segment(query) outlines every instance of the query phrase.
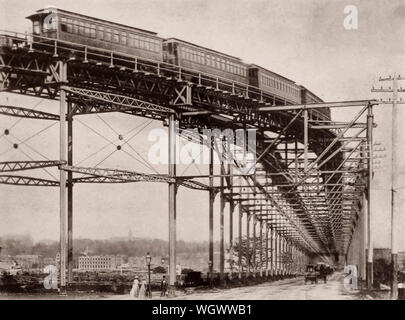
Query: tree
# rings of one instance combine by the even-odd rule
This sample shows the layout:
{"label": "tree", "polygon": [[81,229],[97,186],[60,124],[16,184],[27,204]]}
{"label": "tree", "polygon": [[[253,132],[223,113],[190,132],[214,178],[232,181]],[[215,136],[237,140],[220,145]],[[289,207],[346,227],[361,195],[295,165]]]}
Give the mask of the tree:
{"label": "tree", "polygon": [[153,269],[153,273],[160,274],[165,274],[166,272],[166,268],[165,268],[161,266],[158,266]]}
{"label": "tree", "polygon": [[[266,240],[264,236],[262,241],[260,241],[260,237],[256,237],[256,246],[254,246],[254,238],[249,238],[244,237],[235,243],[233,247],[233,254],[230,255],[230,259],[228,261],[231,266],[238,266],[237,262],[239,258],[239,241],[241,242],[242,271],[247,270],[249,266],[251,270],[256,270],[261,267],[265,267],[265,260]],[[262,261],[260,261],[260,253],[262,249]]]}

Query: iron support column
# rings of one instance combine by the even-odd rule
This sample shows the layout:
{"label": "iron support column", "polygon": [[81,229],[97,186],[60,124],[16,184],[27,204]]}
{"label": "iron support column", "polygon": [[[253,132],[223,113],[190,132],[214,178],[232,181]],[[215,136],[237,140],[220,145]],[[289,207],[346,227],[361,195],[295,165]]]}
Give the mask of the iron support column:
{"label": "iron support column", "polygon": [[263,268],[262,264],[263,260],[263,221],[261,218],[260,223],[260,228],[259,226],[260,232],[259,238],[260,240],[260,248],[259,263],[260,277],[263,277]]}
{"label": "iron support column", "polygon": [[253,248],[252,252],[253,252],[252,256],[253,262],[252,260],[253,270],[253,277],[256,278],[257,266],[257,244],[256,229],[257,221],[256,216],[257,215],[253,214]]}
{"label": "iron support column", "polygon": [[215,193],[213,189],[214,184],[214,180],[213,176],[214,172],[214,168],[213,164],[214,162],[213,137],[210,137],[209,145],[210,145],[209,169],[209,184],[210,188],[209,195],[209,268],[210,284],[212,285],[213,278],[214,252],[214,207]]}
{"label": "iron support column", "polygon": [[[66,278],[67,256],[67,210],[66,187],[66,173],[64,170],[60,170],[60,188],[59,192],[60,208],[60,293],[64,294],[66,291]],[[60,93],[60,142],[60,161],[66,162],[67,158],[66,137],[66,119],[67,107],[66,92],[61,86]],[[59,63],[60,80],[62,84],[67,81],[67,64],[61,60]]]}
{"label": "iron support column", "polygon": [[271,236],[270,243],[270,255],[271,253],[270,260],[270,268],[271,274],[273,277],[274,269],[274,232],[272,228],[272,226],[270,226],[270,238]]}
{"label": "iron support column", "polygon": [[247,264],[246,277],[248,278],[250,275],[250,265],[251,261],[250,246],[250,240],[249,242],[250,236],[250,216],[248,212],[246,214],[246,222],[247,220],[246,227],[246,246]]}
{"label": "iron support column", "polygon": [[[230,252],[232,255],[233,243],[233,217],[235,206],[235,204],[232,198],[231,198],[229,202],[229,244]],[[228,159],[228,174],[230,175],[229,180],[230,182],[229,189],[232,193],[233,187],[233,172],[232,161]],[[228,150],[228,154],[232,151]],[[230,148],[229,145],[228,143],[228,148]]]}
{"label": "iron support column", "polygon": [[[71,284],[73,281],[73,172],[68,170],[67,177],[67,195],[68,227],[68,238],[67,242],[68,244],[68,255],[67,259],[68,269],[68,284]],[[67,118],[68,124],[68,149],[67,162],[68,166],[73,166],[73,124],[72,107],[72,103],[68,101],[68,114]]]}
{"label": "iron support column", "polygon": [[269,273],[269,231],[268,222],[266,219],[266,224],[265,228],[266,232],[266,237],[265,256],[266,263],[265,266],[265,276],[268,277]]}
{"label": "iron support column", "polygon": [[238,275],[240,280],[242,277],[242,221],[243,215],[242,204],[240,201],[239,206],[239,215],[238,228],[239,233],[238,250],[238,267],[239,273]]}
{"label": "iron support column", "polygon": [[224,188],[224,177],[225,173],[224,166],[224,158],[225,154],[224,149],[224,145],[222,142],[222,146],[219,151],[220,151],[221,171],[220,169],[221,174],[220,183],[221,188],[220,199],[220,282],[222,286],[224,283],[224,264],[225,260],[224,235],[224,209],[225,205]]}
{"label": "iron support column", "polygon": [[308,110],[306,109],[305,108],[303,112],[304,120],[304,172],[306,172],[308,168]]}
{"label": "iron support column", "polygon": [[[173,183],[169,183],[169,285],[173,288],[176,282],[176,199],[177,187],[175,182]],[[169,163],[169,169],[168,167],[170,177],[176,177],[176,144],[177,124],[174,115],[170,115],[169,120],[169,139],[168,143]]]}

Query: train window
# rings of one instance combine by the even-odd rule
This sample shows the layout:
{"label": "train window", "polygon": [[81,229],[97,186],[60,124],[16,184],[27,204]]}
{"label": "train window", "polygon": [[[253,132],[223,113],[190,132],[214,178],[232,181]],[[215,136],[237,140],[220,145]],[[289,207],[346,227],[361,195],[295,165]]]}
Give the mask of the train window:
{"label": "train window", "polygon": [[134,47],[139,48],[140,48],[140,40],[138,36],[136,35],[134,35]]}
{"label": "train window", "polygon": [[97,30],[97,38],[101,40],[104,40],[104,28],[99,26]]}
{"label": "train window", "polygon": [[39,21],[34,21],[33,24],[33,33],[36,34],[40,34],[40,25]]}
{"label": "train window", "polygon": [[113,42],[118,43],[119,43],[120,40],[119,33],[118,31],[113,31]]}
{"label": "train window", "polygon": [[127,45],[130,47],[134,47],[134,35],[132,34],[128,34]]}
{"label": "train window", "polygon": [[83,22],[79,22],[79,33],[80,35],[84,35],[84,23]]}
{"label": "train window", "polygon": [[75,34],[78,34],[78,22],[76,21],[74,21],[73,24],[72,32]]}
{"label": "train window", "polygon": [[111,41],[111,30],[110,28],[106,28],[105,30],[104,39],[106,41]]}
{"label": "train window", "polygon": [[90,35],[90,25],[89,23],[85,23],[84,28],[85,26],[85,36],[89,37]]}
{"label": "train window", "polygon": [[122,32],[121,35],[121,44],[123,45],[127,45],[127,36],[126,32]]}
{"label": "train window", "polygon": [[67,32],[72,33],[73,31],[73,23],[72,19],[67,19]]}
{"label": "train window", "polygon": [[96,26],[94,25],[90,25],[90,37],[92,38],[96,38]]}

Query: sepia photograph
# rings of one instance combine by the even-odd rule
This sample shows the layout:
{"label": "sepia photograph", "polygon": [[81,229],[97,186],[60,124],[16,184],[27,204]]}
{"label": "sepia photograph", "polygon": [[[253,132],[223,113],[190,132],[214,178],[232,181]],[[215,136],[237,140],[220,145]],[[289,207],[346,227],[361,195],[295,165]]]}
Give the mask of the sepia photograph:
{"label": "sepia photograph", "polygon": [[[254,304],[264,300],[405,300],[405,152],[401,145],[405,135],[405,6],[404,0],[70,0],[0,0],[0,300],[120,300],[151,303],[143,306],[151,316],[157,316],[254,315]],[[186,300],[211,302],[189,305]]]}

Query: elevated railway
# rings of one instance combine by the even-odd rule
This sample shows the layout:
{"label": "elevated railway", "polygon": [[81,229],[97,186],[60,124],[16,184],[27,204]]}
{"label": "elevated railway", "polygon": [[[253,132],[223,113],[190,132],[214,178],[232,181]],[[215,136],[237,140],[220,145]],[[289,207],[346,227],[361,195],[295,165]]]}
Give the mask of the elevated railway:
{"label": "elevated railway", "polygon": [[[176,193],[179,186],[209,192],[210,245],[208,259],[213,274],[213,235],[214,203],[216,195],[220,193],[220,276],[223,281],[225,274],[224,210],[226,201],[230,203],[229,222],[229,248],[236,246],[235,238],[243,238],[242,219],[246,218],[246,239],[255,247],[258,238],[266,240],[266,246],[255,258],[263,262],[259,270],[252,270],[244,266],[240,254],[236,260],[239,274],[265,275],[297,273],[309,258],[315,255],[328,259],[345,256],[368,189],[368,177],[372,171],[370,161],[373,121],[372,108],[376,101],[349,101],[326,103],[322,101],[301,104],[273,92],[225,77],[137,55],[100,48],[60,39],[55,36],[34,34],[29,36],[0,32],[0,90],[59,101],[60,108],[53,113],[37,111],[19,106],[0,106],[0,115],[60,121],[60,160],[22,162],[10,160],[0,163],[0,184],[55,186],[60,188],[61,254],[61,286],[65,287],[72,275],[72,236],[73,186],[77,183],[107,183],[160,182],[169,184],[169,228],[170,284],[174,285],[176,260]],[[97,167],[93,168],[76,166],[72,155],[73,143],[73,118],[83,115],[103,113],[116,112],[160,121],[168,127],[169,137],[168,174],[152,174]],[[175,163],[176,135],[189,138],[210,148],[209,175],[177,176]],[[255,145],[246,143],[241,153],[254,152],[254,159],[249,163],[226,157],[235,140],[229,140],[223,133],[227,130],[242,131],[245,138],[250,130],[255,132]],[[8,174],[14,172],[49,166],[59,167],[60,181]],[[333,122],[327,109],[354,107],[362,109],[352,120],[344,123]],[[223,160],[220,166],[221,174],[214,174],[214,151]],[[206,136],[206,129],[220,129],[220,136]],[[238,234],[233,231],[233,218],[238,218],[239,227]],[[366,123],[359,121],[368,112]],[[293,262],[286,263],[286,254]],[[241,172],[251,165],[253,169]]]}

